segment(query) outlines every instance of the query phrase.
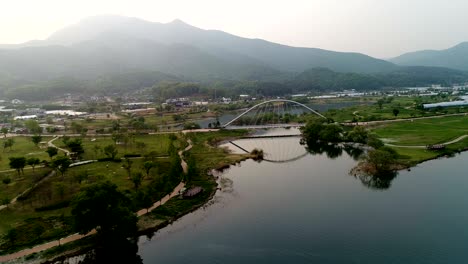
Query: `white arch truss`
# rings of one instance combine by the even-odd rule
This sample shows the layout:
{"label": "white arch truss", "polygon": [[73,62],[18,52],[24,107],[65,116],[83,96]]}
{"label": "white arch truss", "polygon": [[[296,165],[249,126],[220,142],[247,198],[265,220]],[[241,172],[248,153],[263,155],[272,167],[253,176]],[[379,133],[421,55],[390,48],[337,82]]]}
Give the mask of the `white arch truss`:
{"label": "white arch truss", "polygon": [[253,106],[235,118],[222,126],[222,127],[226,127],[254,109],[260,106],[268,103],[277,102],[286,102],[295,104],[307,109],[308,110],[321,117],[326,119],[326,117],[316,111],[305,105],[301,103],[295,101],[284,99],[272,99],[274,100],[270,100],[262,102]]}

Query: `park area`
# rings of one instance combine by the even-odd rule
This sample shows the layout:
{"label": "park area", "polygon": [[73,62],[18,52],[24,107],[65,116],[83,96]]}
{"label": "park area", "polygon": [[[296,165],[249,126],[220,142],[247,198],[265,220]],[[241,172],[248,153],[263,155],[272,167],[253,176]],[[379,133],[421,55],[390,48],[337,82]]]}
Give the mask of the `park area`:
{"label": "park area", "polygon": [[[434,158],[443,154],[450,154],[464,150],[468,147],[468,137],[463,137],[468,134],[468,116],[449,116],[447,117],[409,120],[405,121],[380,124],[372,127],[372,132],[376,134],[379,138],[392,147],[401,155],[406,157],[412,161],[420,161]],[[443,144],[450,143],[446,145],[446,149],[438,151],[430,150],[425,149],[427,145]]]}
{"label": "park area", "polygon": [[[231,155],[225,150],[215,147],[216,143],[226,138],[232,138],[242,135],[245,131],[222,131],[210,133],[137,135],[130,137],[126,143],[120,143],[110,137],[78,137],[65,140],[71,141],[79,139],[83,148],[81,160],[97,160],[88,164],[70,167],[63,173],[47,166],[36,167],[34,171],[26,168],[22,174],[13,169],[2,173],[2,177],[10,177],[12,182],[0,184],[0,197],[5,205],[0,214],[0,254],[4,254],[66,236],[75,232],[73,228],[72,206],[74,197],[84,189],[96,183],[108,181],[117,186],[118,190],[130,198],[131,206],[135,212],[143,208],[147,208],[169,193],[184,179],[187,187],[200,186],[205,190],[201,196],[188,200],[176,200],[158,209],[155,213],[140,220],[139,228],[144,229],[151,228],[162,221],[167,221],[204,203],[212,194],[216,188],[213,177],[207,175],[207,169],[222,167],[245,158],[241,155]],[[27,154],[29,150],[38,148],[25,137],[17,137],[13,149],[18,150],[15,154]],[[185,148],[189,139],[193,142],[193,149],[182,155],[189,165],[188,173],[183,175],[180,158],[177,152]],[[113,146],[116,151],[115,157],[111,158],[103,151],[107,146]],[[37,149],[38,156],[45,160],[50,160],[45,150]],[[53,142],[56,146],[67,149],[63,139],[59,138]],[[8,204],[14,197],[18,198],[16,202]],[[65,155],[59,151],[58,157]]]}

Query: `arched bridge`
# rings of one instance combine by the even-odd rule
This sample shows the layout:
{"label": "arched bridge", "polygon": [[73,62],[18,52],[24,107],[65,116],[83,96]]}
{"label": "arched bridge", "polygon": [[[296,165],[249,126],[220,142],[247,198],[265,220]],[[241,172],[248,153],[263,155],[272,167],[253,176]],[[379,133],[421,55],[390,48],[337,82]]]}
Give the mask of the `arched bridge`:
{"label": "arched bridge", "polygon": [[296,121],[299,116],[305,113],[312,113],[322,118],[326,118],[326,117],[309,107],[301,103],[292,100],[282,99],[273,99],[256,104],[222,126],[224,128],[268,128],[291,127],[299,127],[304,125]]}

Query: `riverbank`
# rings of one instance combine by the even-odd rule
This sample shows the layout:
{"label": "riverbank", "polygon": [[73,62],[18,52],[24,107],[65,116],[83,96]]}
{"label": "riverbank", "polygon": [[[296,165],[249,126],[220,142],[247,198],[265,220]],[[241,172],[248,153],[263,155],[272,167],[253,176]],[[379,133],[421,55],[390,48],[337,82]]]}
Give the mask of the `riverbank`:
{"label": "riverbank", "polygon": [[[138,235],[144,234],[149,235],[159,229],[172,223],[182,216],[194,211],[203,206],[211,200],[216,192],[217,188],[217,184],[215,179],[211,174],[205,173],[214,169],[223,168],[229,165],[237,163],[248,158],[247,155],[230,154],[223,149],[218,148],[212,144],[226,138],[233,139],[244,135],[247,131],[221,131],[212,133],[199,133],[187,134],[184,136],[187,141],[194,143],[188,145],[184,152],[180,152],[181,161],[184,172],[188,171],[190,164],[187,158],[192,158],[196,161],[198,173],[187,184],[187,188],[194,186],[201,186],[205,191],[200,195],[192,199],[178,199],[179,190],[168,197],[174,199],[164,199],[147,214],[143,215],[146,211],[146,209],[141,210],[138,226]],[[26,261],[31,262],[47,259],[54,259],[75,256],[83,253],[84,250],[93,246],[88,244],[93,243],[92,239],[84,240],[90,243],[84,243],[81,239],[76,241],[38,253],[24,257],[20,260],[15,260],[10,263]],[[0,256],[2,262],[6,260]]]}

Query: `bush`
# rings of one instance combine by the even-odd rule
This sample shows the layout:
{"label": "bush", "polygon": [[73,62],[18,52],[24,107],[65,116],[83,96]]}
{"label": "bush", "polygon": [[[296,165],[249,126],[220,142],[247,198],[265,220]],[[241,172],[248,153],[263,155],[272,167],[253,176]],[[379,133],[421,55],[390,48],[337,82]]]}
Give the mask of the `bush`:
{"label": "bush", "polygon": [[129,158],[140,157],[143,155],[134,153],[128,153],[130,154],[126,154],[125,153],[124,158]]}
{"label": "bush", "polygon": [[107,157],[105,158],[96,159],[99,161],[97,162],[110,162],[108,161],[113,162],[120,162],[123,160],[119,159],[114,159]]}
{"label": "bush", "polygon": [[49,205],[36,208],[35,209],[36,212],[39,212],[53,210],[64,208],[69,206],[70,205],[70,201],[69,200],[65,200],[54,204]]}
{"label": "bush", "polygon": [[3,179],[2,182],[7,185],[11,183],[11,178],[7,177]]}

